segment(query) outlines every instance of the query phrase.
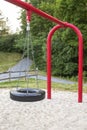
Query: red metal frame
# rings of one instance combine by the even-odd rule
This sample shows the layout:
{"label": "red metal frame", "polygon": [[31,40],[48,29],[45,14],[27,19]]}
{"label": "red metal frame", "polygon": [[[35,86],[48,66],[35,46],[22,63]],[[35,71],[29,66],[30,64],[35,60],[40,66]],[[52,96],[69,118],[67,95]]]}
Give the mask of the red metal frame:
{"label": "red metal frame", "polygon": [[32,13],[30,9],[29,11],[26,11],[26,21],[29,22],[31,21],[31,17]]}
{"label": "red metal frame", "polygon": [[[72,29],[77,34],[78,38],[78,44],[79,42],[78,46],[79,44],[78,55],[79,58],[78,63],[78,102],[82,102],[82,86],[83,82],[82,84],[83,74],[82,76],[83,72],[83,38],[81,33],[79,29],[75,26],[66,22],[63,22],[56,18],[36,8],[30,4],[26,2],[24,2],[20,0],[4,0],[6,1],[16,5],[22,8],[27,10],[29,14],[30,12],[28,11],[33,11],[32,12],[37,14],[45,18],[50,20],[51,21],[56,23],[60,25],[55,26],[50,32],[49,32],[47,40],[47,87],[48,85],[47,90],[47,95],[48,99],[51,99],[51,40],[54,33],[57,29],[64,27],[68,27]],[[28,20],[30,21],[30,19],[28,16]]]}
{"label": "red metal frame", "polygon": [[[69,23],[66,23],[66,27],[65,25],[64,28],[69,27],[70,28],[77,34],[78,38],[78,47],[79,45],[78,52],[78,57],[79,57],[78,62],[79,66],[78,64],[78,102],[82,102],[82,90],[83,82],[82,84],[83,74],[82,76],[83,70],[83,38],[81,33],[79,29],[75,26]],[[59,25],[57,25],[53,27],[49,33],[47,39],[47,98],[50,99],[51,99],[51,45],[52,37],[55,31],[61,28],[63,28],[63,26]]]}
{"label": "red metal frame", "polygon": [[38,9],[33,6],[32,5],[32,4],[24,2],[20,0],[4,0],[18,6],[24,9],[29,10],[30,10],[35,13],[47,19],[51,20],[51,21],[61,25],[65,25],[65,22],[63,22],[52,16]]}

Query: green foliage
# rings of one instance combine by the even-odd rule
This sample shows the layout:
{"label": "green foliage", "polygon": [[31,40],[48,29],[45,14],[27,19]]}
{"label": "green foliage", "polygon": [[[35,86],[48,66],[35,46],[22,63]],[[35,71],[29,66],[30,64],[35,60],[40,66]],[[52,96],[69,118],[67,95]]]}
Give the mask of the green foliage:
{"label": "green foliage", "polygon": [[15,41],[16,45],[15,43],[14,47],[16,51],[16,52],[23,53],[24,49],[23,51],[25,43],[25,37],[24,36],[20,34],[20,36],[19,34]]}
{"label": "green foliage", "polygon": [[0,36],[9,34],[9,30],[10,30],[6,23],[8,19],[6,19],[3,15],[2,11],[0,9]]}
{"label": "green foliage", "polygon": [[[36,15],[37,14],[33,14],[31,24],[31,30],[33,35],[37,37],[41,37],[40,36],[42,37],[43,35],[43,38],[46,38],[49,31],[54,25],[53,23],[48,20]],[[47,4],[44,2],[42,2],[39,6],[39,8],[47,13],[50,13],[48,14],[53,15],[53,8],[52,4],[47,3]]]}
{"label": "green foliage", "polygon": [[19,19],[20,19],[22,24],[21,27],[21,31],[22,29],[21,33],[25,36],[26,32],[26,11],[25,10],[21,10],[21,15]]}
{"label": "green foliage", "polygon": [[[57,18],[63,21],[66,21],[75,25],[80,29],[83,35],[84,39],[84,68],[86,72],[87,70],[87,55],[86,57],[87,49],[87,39],[86,35],[87,31],[87,0],[65,0],[44,0],[40,1],[36,0],[37,1],[31,0],[32,4],[36,7]],[[68,29],[60,29],[60,31],[56,32],[53,37],[52,48],[52,62],[53,72],[52,70],[53,75],[59,76],[69,76],[69,77],[73,76],[77,76],[78,70],[78,40],[76,35],[72,30],[67,28]],[[48,33],[50,30],[55,24],[33,13],[32,15],[31,28],[32,37],[33,37],[32,43],[34,47],[34,52],[36,65],[41,69],[45,70],[46,64],[46,40]],[[21,15],[22,21],[22,35],[18,41],[16,47],[18,47],[20,51],[22,46],[23,46],[22,43],[24,40],[26,29],[25,12],[22,12],[22,17]]]}
{"label": "green foliage", "polygon": [[[34,56],[36,67],[40,68],[39,69],[39,70],[43,70],[47,71],[45,70],[46,68],[45,69],[46,63],[45,59],[46,60],[45,58],[44,60],[43,53],[44,53],[43,50],[41,43],[41,39],[39,42],[38,40],[38,43],[34,45]],[[37,42],[36,39],[35,41]]]}
{"label": "green foliage", "polygon": [[52,61],[53,73],[52,71],[53,75],[59,76],[57,75],[62,76],[68,76],[77,75],[77,70],[76,72],[77,68],[77,63],[78,65],[77,60],[77,51],[76,47],[72,47],[72,46],[68,44],[68,45],[61,41],[63,40],[60,39],[55,41],[54,39],[52,46],[53,50],[52,48]]}
{"label": "green foliage", "polygon": [[13,34],[15,35],[8,35],[0,36],[0,51],[8,52],[12,52],[16,50],[14,48],[16,37],[17,39],[17,35]]}
{"label": "green foliage", "polygon": [[[77,26],[81,31],[83,35],[84,39],[84,41],[87,47],[87,39],[86,35],[87,29],[87,0],[82,0],[84,1],[78,0],[69,0],[71,1],[65,0],[66,1],[61,0],[61,2],[59,8],[60,12],[58,13],[59,15],[59,17],[61,20],[69,22]],[[72,34],[71,32],[70,34],[70,31],[67,33],[71,35],[69,35],[71,38]]]}
{"label": "green foliage", "polygon": [[[87,29],[87,16],[86,18],[87,14],[87,2],[86,0],[80,1],[82,0],[69,0],[71,1],[65,0],[66,1],[62,0],[61,0],[59,5],[58,8],[59,12],[58,10],[58,15],[59,19],[63,20],[61,21],[66,21],[75,25],[80,29],[83,35],[84,39],[84,70],[87,70],[86,67],[87,69],[87,39],[86,35]],[[61,76],[62,75],[64,71],[64,74],[65,76],[66,74],[72,76],[72,75],[76,75],[77,71],[78,71],[77,67],[78,59],[78,55],[77,51],[78,45],[77,41],[78,42],[76,34],[70,29],[66,29],[62,31],[60,31],[59,36],[60,38],[61,36],[61,41],[64,42],[64,43],[66,47],[62,48],[62,53],[63,51],[65,56],[66,54],[66,58],[64,55],[64,58],[65,59],[67,63],[65,64],[65,62],[63,59],[63,62],[62,59],[61,57],[61,62],[62,62],[64,63],[62,65],[59,63],[57,63],[61,65],[60,71],[62,72]],[[67,52],[72,50],[71,49],[72,47],[73,55],[70,54],[70,52],[67,56]],[[71,57],[68,62],[67,62],[67,57]],[[64,51],[67,47],[68,49],[68,50],[64,52]],[[61,70],[65,70],[63,71]],[[59,57],[58,58],[59,60]],[[64,67],[65,66],[67,67]],[[67,68],[69,69],[66,69]]]}
{"label": "green foliage", "polygon": [[[84,39],[84,74],[86,78],[87,76],[87,30],[87,0],[62,0],[41,0],[43,1],[37,0],[31,0],[31,2],[34,6],[47,13],[63,21],[66,21],[75,25],[80,29],[83,35]],[[52,74],[58,76],[69,76],[67,77],[77,76],[78,70],[78,40],[76,35],[70,28],[64,29],[57,30],[53,37],[52,42]],[[46,40],[48,33],[55,24],[46,19],[43,18],[37,15],[32,12],[31,28],[32,40],[32,44],[34,49],[34,53],[35,63],[37,67],[41,70],[47,71],[46,70]],[[0,50],[9,52],[16,51],[22,53],[24,52],[24,46],[26,46],[26,11],[22,10],[21,12],[21,16],[20,18],[22,23],[21,28],[22,31],[21,31],[19,35],[9,35],[0,37]],[[31,48],[29,49],[30,55],[31,60],[32,58],[31,53],[32,49]],[[25,56],[27,53],[27,47],[25,47]]]}
{"label": "green foliage", "polygon": [[[48,20],[36,15],[37,14],[33,14],[32,17],[31,26],[31,30],[33,38],[33,44],[35,47],[34,46],[35,50],[35,58],[36,63],[40,70],[41,69],[42,69],[46,71],[46,40],[48,33],[50,30],[55,24],[51,22]],[[54,15],[54,11],[55,7],[53,3],[55,2],[54,0],[52,4],[50,0],[48,1],[43,1],[38,4],[37,3],[38,8],[42,10],[51,15]],[[37,54],[36,51],[37,52],[36,48],[37,48],[39,52]]]}

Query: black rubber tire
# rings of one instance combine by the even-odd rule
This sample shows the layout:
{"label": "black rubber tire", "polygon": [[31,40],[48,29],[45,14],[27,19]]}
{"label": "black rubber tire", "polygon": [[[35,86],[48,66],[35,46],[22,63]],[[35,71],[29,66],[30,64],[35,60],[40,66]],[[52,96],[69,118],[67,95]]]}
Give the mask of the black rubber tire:
{"label": "black rubber tire", "polygon": [[29,88],[25,88],[21,89],[15,90],[10,91],[10,97],[12,100],[24,102],[31,102],[43,100],[45,97],[45,91],[44,90]]}

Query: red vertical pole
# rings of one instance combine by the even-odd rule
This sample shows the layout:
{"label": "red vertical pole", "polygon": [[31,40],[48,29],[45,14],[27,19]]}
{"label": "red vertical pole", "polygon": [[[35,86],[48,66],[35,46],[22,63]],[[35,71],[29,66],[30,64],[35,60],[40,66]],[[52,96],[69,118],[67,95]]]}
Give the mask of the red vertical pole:
{"label": "red vertical pole", "polygon": [[83,88],[83,40],[82,35],[80,32],[78,35],[79,39],[78,43],[79,41],[79,46],[78,57],[79,55],[78,64],[79,62],[78,71],[78,102],[82,102],[82,98]]}
{"label": "red vertical pole", "polygon": [[78,38],[78,101],[79,103],[82,102],[82,98],[83,88],[83,38],[81,33],[79,29],[75,26],[69,23],[66,23],[66,27],[68,27],[72,29],[72,31],[73,29],[76,34],[77,34]]}
{"label": "red vertical pole", "polygon": [[63,26],[60,25],[57,25],[53,27],[49,33],[47,39],[47,98],[50,99],[51,99],[51,73],[52,69],[51,56],[51,43],[52,37],[55,31]]}
{"label": "red vertical pole", "polygon": [[32,14],[31,10],[27,10],[29,11],[26,11],[26,21],[29,22],[31,21],[31,14]]}
{"label": "red vertical pole", "polygon": [[47,44],[47,98],[50,99],[51,99],[51,35],[48,35]]}

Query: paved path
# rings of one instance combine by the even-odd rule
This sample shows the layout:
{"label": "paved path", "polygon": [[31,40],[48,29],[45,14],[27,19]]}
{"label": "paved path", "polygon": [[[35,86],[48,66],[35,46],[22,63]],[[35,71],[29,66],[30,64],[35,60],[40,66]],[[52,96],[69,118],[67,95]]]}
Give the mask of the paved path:
{"label": "paved path", "polygon": [[[16,79],[14,78],[19,78],[21,75],[21,77],[25,75],[25,72],[20,72],[22,73],[18,72],[20,73],[16,72],[16,71],[24,71],[28,69],[29,69],[30,65],[31,67],[32,61],[30,59],[26,58],[23,59],[16,64],[16,65],[11,68],[9,68],[7,72],[3,73],[0,74],[0,82],[5,81],[9,79],[9,77],[13,79],[13,78]],[[16,73],[10,73],[11,72],[9,71],[14,72]]]}
{"label": "paved path", "polygon": [[[26,70],[31,66],[32,62],[30,59],[26,58],[23,59],[14,66],[8,70],[8,74],[7,72],[3,74],[0,74],[0,82],[4,81],[9,79],[9,71],[14,71],[12,72],[17,71],[25,71]],[[52,77],[52,81],[58,83],[69,84],[73,84],[76,83],[71,81],[58,78],[56,78]],[[12,79],[19,78],[20,76],[22,76],[20,77],[25,76],[25,72],[20,72],[22,73],[11,73],[10,76]],[[38,79],[45,80],[47,80],[47,77],[46,76],[42,76],[38,75]],[[32,76],[31,78],[36,78],[36,76]]]}
{"label": "paved path", "polygon": [[29,58],[25,58],[23,59],[16,64],[16,65],[11,68],[10,67],[8,71],[23,71],[28,69],[28,67],[29,69],[32,63],[32,62]]}
{"label": "paved path", "polygon": [[[60,83],[67,84],[75,84],[77,82],[73,82],[71,81],[58,78],[52,77],[52,82]],[[39,74],[38,79],[45,80],[47,80],[47,77],[45,76],[40,76]]]}

